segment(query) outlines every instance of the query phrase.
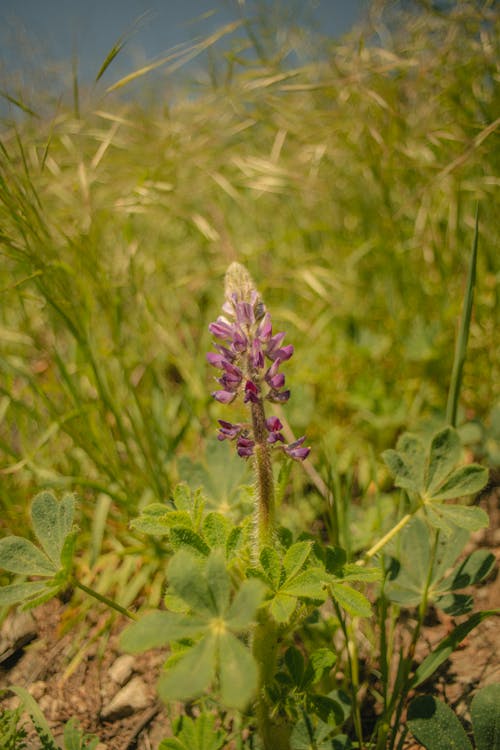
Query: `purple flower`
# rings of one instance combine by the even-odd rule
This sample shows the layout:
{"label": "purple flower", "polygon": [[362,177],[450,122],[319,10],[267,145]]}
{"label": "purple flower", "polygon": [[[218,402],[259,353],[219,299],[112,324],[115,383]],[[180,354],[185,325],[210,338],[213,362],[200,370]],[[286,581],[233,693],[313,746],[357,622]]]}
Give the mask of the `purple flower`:
{"label": "purple flower", "polygon": [[255,444],[254,440],[240,436],[237,441],[237,452],[240,457],[248,457],[252,455]]}
{"label": "purple flower", "polygon": [[220,371],[216,379],[221,388],[211,394],[219,403],[230,404],[240,396],[252,413],[252,426],[219,420],[218,440],[236,440],[237,453],[244,458],[253,455],[256,443],[269,449],[271,445],[280,444],[285,453],[296,460],[305,460],[311,449],[303,446],[304,437],[287,446],[282,433],[283,425],[277,417],[266,418],[264,405],[266,400],[280,404],[287,403],[291,391],[285,388],[285,376],[280,370],[281,365],[292,357],[295,348],[291,344],[283,345],[285,332],[273,333],[271,317],[260,297],[246,269],[238,263],[233,263],[226,273],[226,298],[222,308],[224,314],[209,325],[209,330],[218,341],[214,344],[216,350],[207,354],[207,362]]}
{"label": "purple flower", "polygon": [[293,459],[302,461],[306,459],[310,452],[310,447],[301,447],[305,440],[305,435],[294,442],[288,445],[283,447],[284,452]]}
{"label": "purple flower", "polygon": [[232,440],[238,436],[244,428],[240,423],[233,424],[224,420],[219,420],[220,429],[218,435],[218,439],[222,441],[226,439]]}

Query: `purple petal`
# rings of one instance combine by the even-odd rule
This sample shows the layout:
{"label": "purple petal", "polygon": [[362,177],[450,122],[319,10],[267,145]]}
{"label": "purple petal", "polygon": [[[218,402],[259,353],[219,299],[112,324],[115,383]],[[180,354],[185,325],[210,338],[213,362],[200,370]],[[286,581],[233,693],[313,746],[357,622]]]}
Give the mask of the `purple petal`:
{"label": "purple petal", "polygon": [[303,447],[302,445],[305,440],[305,435],[294,442],[286,446],[282,449],[293,459],[298,460],[305,460],[309,454],[311,449],[310,447]]}
{"label": "purple petal", "polygon": [[288,401],[290,397],[290,389],[285,391],[272,391],[268,394],[266,398],[273,403],[284,403]]}
{"label": "purple petal", "polygon": [[260,342],[255,338],[252,343],[252,349],[249,357],[251,366],[257,369],[262,369],[264,366],[264,356]]}
{"label": "purple petal", "polygon": [[273,352],[271,358],[282,362],[290,359],[293,354],[294,350],[294,345],[290,344],[278,349]]}
{"label": "purple petal", "polygon": [[233,338],[233,326],[224,318],[221,315],[216,321],[209,324],[209,331],[215,336],[224,340],[231,341]]}
{"label": "purple petal", "polygon": [[274,416],[272,416],[267,419],[266,420],[266,426],[269,432],[275,432],[280,430],[284,427],[278,417]]}
{"label": "purple petal", "polygon": [[253,306],[247,302],[239,302],[235,306],[236,319],[239,325],[252,325],[255,321]]}
{"label": "purple petal", "polygon": [[285,332],[279,332],[269,339],[267,348],[266,353],[268,357],[274,360],[275,358],[274,353],[279,347],[285,336]]}
{"label": "purple petal", "polygon": [[218,401],[225,404],[228,404],[232,402],[236,396],[235,392],[224,390],[219,390],[212,393],[212,396]]}
{"label": "purple petal", "polygon": [[239,437],[237,443],[237,452],[240,457],[250,457],[253,453],[253,449],[255,444],[253,440],[243,437]]}
{"label": "purple petal", "polygon": [[270,313],[266,313],[264,316],[257,329],[257,337],[262,343],[266,343],[270,340],[272,332],[272,325]]}
{"label": "purple petal", "polygon": [[223,355],[219,353],[211,352],[206,353],[206,358],[209,364],[215,367],[221,368],[225,359]]}
{"label": "purple petal", "polygon": [[245,386],[245,392],[244,401],[245,403],[250,402],[257,403],[259,400],[259,390],[255,384],[251,381],[247,379]]}

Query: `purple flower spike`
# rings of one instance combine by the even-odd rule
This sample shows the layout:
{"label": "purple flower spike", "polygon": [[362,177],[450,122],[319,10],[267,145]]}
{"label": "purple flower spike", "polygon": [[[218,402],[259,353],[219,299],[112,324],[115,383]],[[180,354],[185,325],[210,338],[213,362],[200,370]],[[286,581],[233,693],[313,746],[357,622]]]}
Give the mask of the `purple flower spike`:
{"label": "purple flower spike", "polygon": [[285,376],[280,370],[281,365],[292,357],[294,350],[293,344],[283,345],[285,332],[273,333],[272,320],[248,272],[238,263],[232,263],[226,273],[225,298],[222,315],[209,325],[209,330],[217,340],[214,344],[215,350],[207,354],[207,362],[220,371],[217,377],[220,389],[213,392],[213,397],[222,404],[230,404],[240,397],[251,413],[251,424],[235,423],[219,420],[218,440],[235,440],[238,454],[245,458],[254,455],[259,466],[264,466],[272,446],[282,448],[285,453],[296,460],[305,460],[311,449],[303,446],[304,437],[286,446],[281,421],[276,417],[265,418],[265,400],[282,405],[290,398],[290,390],[285,389]]}
{"label": "purple flower spike", "polygon": [[306,459],[310,452],[310,447],[301,447],[305,440],[305,435],[294,442],[288,445],[283,448],[284,452],[293,459],[302,461]]}

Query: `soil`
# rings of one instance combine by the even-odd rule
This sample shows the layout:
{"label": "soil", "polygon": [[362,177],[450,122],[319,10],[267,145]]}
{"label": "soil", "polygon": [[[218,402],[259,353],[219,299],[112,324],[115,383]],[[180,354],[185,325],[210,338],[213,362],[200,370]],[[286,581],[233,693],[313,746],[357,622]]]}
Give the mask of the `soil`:
{"label": "soil", "polygon": [[[72,717],[77,718],[83,730],[99,736],[98,750],[156,750],[161,740],[171,735],[168,710],[156,699],[154,686],[165,655],[158,652],[152,652],[134,657],[132,664],[125,664],[124,675],[116,676],[120,655],[118,636],[126,623],[124,618],[115,618],[110,626],[109,616],[90,610],[82,626],[67,629],[68,617],[72,606],[55,599],[25,614],[23,639],[9,648],[0,649],[0,689],[13,685],[25,687],[35,697],[43,711],[57,741],[62,745],[62,733],[65,722]],[[467,724],[469,702],[478,688],[500,681],[500,630],[497,617],[482,622],[441,667],[425,689],[443,698]],[[498,489],[480,502],[490,515],[490,527],[474,535],[467,551],[481,547],[489,548],[500,559],[500,493]],[[453,619],[430,615],[425,625],[417,657],[418,661],[449,632],[456,623]],[[500,579],[496,570],[486,583],[474,589],[475,610],[493,609],[500,606]],[[133,680],[136,694],[129,703],[109,713],[109,704],[125,685]],[[28,750],[38,750],[40,744],[28,721]],[[13,708],[19,700],[11,694],[4,693],[0,705]],[[16,614],[12,613],[2,626],[4,637]],[[414,741],[408,741],[406,748],[412,750],[420,748]]]}

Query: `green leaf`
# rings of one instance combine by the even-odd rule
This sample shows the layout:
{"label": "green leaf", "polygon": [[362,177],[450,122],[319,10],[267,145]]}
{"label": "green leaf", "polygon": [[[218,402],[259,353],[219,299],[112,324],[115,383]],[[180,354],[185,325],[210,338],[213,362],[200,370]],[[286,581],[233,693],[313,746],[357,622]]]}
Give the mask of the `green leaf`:
{"label": "green leaf", "polygon": [[225,548],[229,530],[229,522],[227,518],[218,512],[209,512],[204,520],[202,527],[203,535],[210,547],[214,548],[218,547]]}
{"label": "green leaf", "polygon": [[173,700],[186,700],[198,697],[206,690],[214,680],[216,659],[215,646],[216,635],[209,634],[193,647],[187,650],[185,654],[161,675],[158,684],[158,691],[160,698],[166,702]]}
{"label": "green leaf", "polygon": [[426,494],[432,497],[446,478],[450,475],[460,458],[461,452],[461,448],[460,439],[456,430],[450,427],[446,427],[433,436],[431,444],[426,487]]}
{"label": "green leaf", "polygon": [[342,571],[347,559],[347,553],[343,548],[339,547],[327,546],[325,549],[325,567],[327,572],[333,574],[337,575],[338,573],[340,576]]}
{"label": "green leaf", "polygon": [[338,583],[332,583],[330,587],[332,595],[339,605],[353,616],[362,617],[370,617],[372,614],[372,608],[368,599],[360,592],[347,585]]}
{"label": "green leaf", "polygon": [[162,536],[168,534],[172,526],[180,526],[192,529],[192,520],[188,512],[183,510],[173,510],[164,504],[160,503],[155,503],[145,507],[139,517],[131,521],[130,526],[135,530],[149,535]]}
{"label": "green leaf", "polygon": [[258,673],[255,661],[250,651],[235,635],[227,631],[219,636],[219,671],[222,702],[227,706],[243,710],[251,699],[256,690]]}
{"label": "green leaf", "polygon": [[442,530],[449,535],[455,525],[470,532],[479,530],[488,526],[490,521],[488,515],[483,509],[474,506],[452,505],[438,503],[426,504],[426,514],[430,523],[434,526]]}
{"label": "green leaf", "polygon": [[399,440],[397,446],[397,450],[386,450],[381,456],[395,479],[395,485],[402,488],[420,495],[424,487],[425,453],[425,447],[421,440],[416,436],[406,432]]}
{"label": "green leaf", "polygon": [[30,541],[21,537],[13,536],[7,536],[0,540],[0,567],[10,572],[26,575],[38,575],[51,577],[58,571],[58,567]]}
{"label": "green leaf", "polygon": [[340,726],[343,722],[344,713],[342,707],[333,699],[327,696],[313,694],[308,698],[309,709],[311,710],[325,722],[331,725]]}
{"label": "green leaf", "polygon": [[500,683],[489,685],[481,689],[474,697],[471,704],[470,709],[472,723],[476,745],[476,750],[500,750]]}
{"label": "green leaf", "polygon": [[476,612],[466,621],[457,626],[453,632],[444,639],[435,649],[432,653],[428,655],[418,667],[409,685],[410,689],[414,689],[430,677],[438,668],[451,654],[471,631],[485,619],[488,617],[500,614],[500,610],[484,610],[486,611]]}
{"label": "green leaf", "polygon": [[236,526],[231,529],[227,538],[226,547],[226,555],[229,561],[236,556],[241,549],[244,543],[245,539],[244,529],[240,526]]}
{"label": "green leaf", "polygon": [[[47,581],[35,581],[31,582],[28,582],[16,584],[12,584],[0,587],[0,606],[9,606],[12,604],[20,602],[29,601],[43,592],[48,591],[47,586]],[[54,596],[57,592],[57,588],[54,592]]]}
{"label": "green leaf", "polygon": [[348,563],[343,566],[342,570],[338,573],[338,577],[344,580],[363,582],[374,582],[381,579],[382,574],[379,568],[361,566],[355,563]]}
{"label": "green leaf", "polygon": [[470,464],[456,470],[438,490],[432,494],[432,500],[442,500],[453,499],[477,493],[487,484],[489,473],[487,469],[477,464]]}
{"label": "green leaf", "polygon": [[280,586],[282,578],[282,567],[280,558],[277,551],[270,547],[264,547],[260,554],[259,560],[269,582],[270,586],[273,590],[277,590]]}
{"label": "green leaf", "polygon": [[71,532],[74,514],[74,499],[72,495],[67,494],[61,501],[57,501],[53,494],[49,492],[41,492],[34,498],[31,508],[31,513],[33,528],[36,535],[45,552],[55,565],[59,568],[62,549],[66,536]]}
{"label": "green leaf", "polygon": [[296,607],[297,599],[295,596],[290,596],[280,592],[278,592],[270,602],[270,612],[275,621],[279,623],[285,623],[289,621]]}
{"label": "green leaf", "polygon": [[302,541],[294,544],[287,550],[283,562],[284,567],[288,578],[291,578],[301,570],[311,551],[312,547],[312,542],[308,541]]}
{"label": "green leaf", "polygon": [[449,593],[435,599],[434,602],[435,606],[444,611],[445,613],[455,617],[461,615],[466,614],[472,610],[474,602],[472,596],[463,594]]}
{"label": "green leaf", "polygon": [[458,719],[450,707],[438,700],[434,696],[426,695],[415,698],[409,706],[407,724],[410,730],[420,742],[429,750],[472,750],[472,747],[463,728]]}
{"label": "green leaf", "polygon": [[218,549],[212,551],[207,561],[205,574],[209,592],[210,592],[217,614],[221,615],[225,612],[229,605],[230,587],[230,580],[225,565],[225,559],[222,550]]}
{"label": "green leaf", "polygon": [[184,714],[179,719],[175,728],[176,737],[163,740],[160,744],[158,750],[220,750],[225,744],[224,732],[216,728],[215,723],[215,716],[208,713],[203,713],[194,720]]}
{"label": "green leaf", "polygon": [[257,609],[264,597],[265,587],[257,578],[244,581],[233,600],[226,615],[225,620],[228,627],[232,630],[237,631],[246,629],[251,625],[254,620]]}
{"label": "green leaf", "polygon": [[176,526],[170,529],[170,542],[175,552],[176,551],[184,549],[196,554],[204,557],[208,555],[210,551],[210,548],[198,533],[189,528],[182,526]]}
{"label": "green leaf", "polygon": [[315,650],[310,656],[310,662],[313,672],[312,685],[321,679],[326,670],[330,670],[336,662],[336,654],[329,648],[322,647]]}
{"label": "green leaf", "polygon": [[181,550],[170,560],[167,571],[167,575],[175,593],[189,605],[193,610],[199,614],[212,617],[218,615],[215,604],[208,586],[201,560],[186,550]]}
{"label": "green leaf", "polygon": [[299,597],[304,597],[314,599],[325,599],[325,579],[324,572],[318,568],[309,568],[290,579],[286,580],[284,584],[280,587],[280,592]]}
{"label": "green leaf", "polygon": [[196,618],[175,613],[160,611],[154,611],[145,614],[136,622],[126,627],[120,637],[120,645],[123,650],[129,653],[141,653],[147,650],[165,646],[171,642],[184,638],[198,636],[206,627],[206,621]]}

